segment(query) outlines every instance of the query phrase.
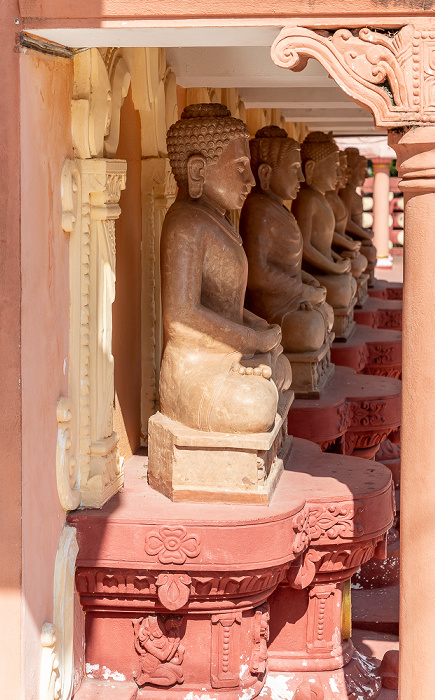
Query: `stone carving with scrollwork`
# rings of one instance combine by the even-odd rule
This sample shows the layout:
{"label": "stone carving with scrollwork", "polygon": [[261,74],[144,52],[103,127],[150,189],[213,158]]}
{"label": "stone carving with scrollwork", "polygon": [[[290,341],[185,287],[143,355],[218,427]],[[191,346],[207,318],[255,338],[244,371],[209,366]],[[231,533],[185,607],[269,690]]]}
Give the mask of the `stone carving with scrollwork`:
{"label": "stone carving with scrollwork", "polygon": [[389,129],[435,122],[435,23],[428,18],[423,27],[409,24],[397,29],[375,31],[367,27],[357,30],[342,28],[333,31],[315,30],[299,27],[284,28],[273,44],[271,54],[274,61],[278,66],[298,71],[304,68],[309,58],[315,58],[326,68],[337,84],[359,104],[373,113],[377,126]]}

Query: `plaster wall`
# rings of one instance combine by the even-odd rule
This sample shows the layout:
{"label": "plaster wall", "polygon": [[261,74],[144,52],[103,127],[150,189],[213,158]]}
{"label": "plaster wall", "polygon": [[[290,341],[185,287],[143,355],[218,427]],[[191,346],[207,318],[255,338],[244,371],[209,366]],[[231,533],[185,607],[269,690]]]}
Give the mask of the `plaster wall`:
{"label": "plaster wall", "polygon": [[17,38],[17,28],[14,21],[19,15],[16,0],[3,0],[0,6],[0,44],[2,48],[0,79],[0,148],[1,158],[0,181],[0,422],[2,433],[0,444],[0,627],[1,631],[0,650],[0,694],[3,700],[15,700],[20,697],[21,579],[21,414],[20,335],[20,158],[19,113],[19,56],[15,49]]}
{"label": "plaster wall", "polygon": [[115,386],[115,401],[114,430],[120,435],[119,450],[120,454],[125,460],[140,446],[141,406],[141,231],[142,224],[141,195],[141,127],[139,112],[135,110],[130,90],[121,109],[120,136],[116,158],[127,160],[127,185],[120,198],[121,215],[116,222],[116,294],[113,306],[113,322],[112,351],[114,358]]}
{"label": "plaster wall", "polygon": [[68,394],[69,306],[69,273],[68,240],[61,228],[61,173],[65,158],[73,157],[71,137],[70,108],[73,76],[72,61],[38,54],[28,50],[20,55],[21,102],[21,140],[22,148],[21,171],[22,273],[22,414],[24,427],[22,445],[23,481],[22,495],[23,503],[23,605],[22,610],[23,696],[27,700],[37,700],[41,652],[40,637],[42,624],[53,620],[53,577],[56,552],[65,517],[57,495],[55,468],[57,430],[56,403],[59,396]]}

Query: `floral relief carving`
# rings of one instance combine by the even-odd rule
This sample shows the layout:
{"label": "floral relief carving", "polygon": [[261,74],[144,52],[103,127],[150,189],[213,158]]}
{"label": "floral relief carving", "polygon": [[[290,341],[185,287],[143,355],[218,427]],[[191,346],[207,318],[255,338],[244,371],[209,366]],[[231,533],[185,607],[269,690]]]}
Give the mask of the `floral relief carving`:
{"label": "floral relief carving", "polygon": [[310,539],[315,540],[325,536],[329,539],[335,539],[339,537],[355,537],[363,534],[364,530],[362,525],[355,521],[356,516],[364,511],[364,507],[362,501],[350,501],[337,504],[323,505],[311,505],[309,522],[310,528]]}
{"label": "floral relief carving", "polygon": [[428,20],[423,30],[413,25],[406,25],[399,29],[373,30],[367,27],[354,30],[343,28],[331,31],[315,30],[299,27],[285,27],[273,44],[271,52],[274,62],[281,67],[298,71],[303,69],[310,57],[316,58],[328,71],[335,81],[360,104],[373,112],[378,127],[392,128],[435,121],[435,25]]}
{"label": "floral relief carving", "polygon": [[165,619],[159,615],[148,615],[132,621],[134,632],[134,647],[140,658],[138,670],[134,674],[134,679],[139,687],[149,684],[159,686],[168,687],[177,683],[181,685],[184,681],[182,665],[185,653],[185,649],[181,642],[181,628],[183,624],[183,619],[175,616],[170,616]]}
{"label": "floral relief carving", "polygon": [[200,537],[196,534],[188,533],[185,528],[181,526],[175,527],[163,526],[158,531],[154,530],[148,533],[145,540],[145,551],[150,556],[157,556],[159,560],[162,564],[184,564],[187,558],[196,558],[200,553]]}
{"label": "floral relief carving", "polygon": [[309,518],[309,508],[307,506],[293,518],[292,525],[293,529],[296,534],[293,545],[293,550],[294,554],[298,555],[305,550],[306,550],[309,545],[310,540],[309,533],[310,535]]}
{"label": "floral relief carving", "polygon": [[368,355],[367,364],[371,364],[380,365],[391,363],[393,361],[394,347],[383,344],[381,345],[376,345],[370,344],[368,347]]}
{"label": "floral relief carving", "polygon": [[366,426],[373,426],[385,423],[385,418],[384,411],[386,407],[386,401],[363,401],[358,404],[354,402],[350,404],[350,418],[349,427]]}

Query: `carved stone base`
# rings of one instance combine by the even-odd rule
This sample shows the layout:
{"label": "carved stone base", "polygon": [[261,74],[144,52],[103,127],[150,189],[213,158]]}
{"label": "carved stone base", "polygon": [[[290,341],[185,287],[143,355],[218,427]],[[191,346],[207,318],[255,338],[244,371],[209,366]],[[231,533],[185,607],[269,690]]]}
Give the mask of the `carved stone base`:
{"label": "carved stone base", "polygon": [[361,308],[364,304],[368,296],[368,283],[369,275],[363,272],[357,280],[356,279],[357,284],[356,303],[356,308]]}
{"label": "carved stone base", "polygon": [[[296,439],[270,506],[173,503],[146,485],[143,457],[133,456],[125,466],[125,489],[101,510],[78,511],[69,515],[67,520],[76,527],[79,546],[75,581],[86,621],[86,674],[92,681],[124,681],[129,693],[134,680],[138,688],[137,699],[162,700],[202,697],[218,700],[252,699],[261,694],[268,670],[268,641],[275,659],[277,629],[285,634],[299,634],[284,651],[305,650],[307,659],[317,655],[331,660],[330,646],[337,648],[344,659],[348,643],[341,639],[342,578],[348,579],[360,564],[383,553],[384,534],[393,520],[391,474],[384,466],[364,460],[322,453],[316,444]],[[271,605],[277,588],[289,598],[286,615],[292,615],[304,594],[312,603],[302,614],[301,625],[282,625],[282,611]],[[327,649],[317,645],[319,623],[328,638]]]}
{"label": "carved stone base", "polygon": [[396,300],[403,300],[403,284],[401,283],[390,282],[383,280],[375,279],[374,282],[373,287],[369,290],[369,294],[371,297],[375,297],[383,299]]}
{"label": "carved stone base", "polygon": [[199,431],[188,428],[158,413],[149,420],[149,454],[148,481],[150,486],[174,501],[187,502],[256,503],[261,504],[269,503],[279,480],[283,467],[283,463],[291,447],[292,439],[288,437],[286,430],[286,416],[294,395],[291,390],[282,395],[274,427],[268,433],[254,434],[228,434]]}
{"label": "carved stone base", "polygon": [[356,302],[356,298],[353,298],[348,307],[338,308],[334,308],[334,318],[333,331],[336,341],[345,341],[352,333],[355,327],[354,314],[354,309]]}
{"label": "carved stone base", "polygon": [[369,297],[361,308],[355,310],[354,317],[355,321],[359,324],[365,325],[376,328],[402,331],[402,301],[384,300]]}
{"label": "carved stone base", "polygon": [[332,332],[327,340],[317,352],[295,353],[285,353],[292,367],[292,388],[296,398],[318,398],[333,376],[334,372],[334,364],[331,363],[331,347],[334,337]]}
{"label": "carved stone base", "polygon": [[371,458],[381,442],[397,429],[401,421],[401,382],[393,379],[358,375],[350,368],[336,366],[334,377],[319,399],[295,399],[288,415],[288,431],[295,436],[316,442],[324,450],[337,452],[349,455],[364,451],[361,456]]}
{"label": "carved stone base", "polygon": [[355,330],[345,343],[334,342],[331,349],[331,359],[338,366],[348,366],[360,373],[396,378],[400,378],[402,371],[402,334],[398,331],[375,329],[357,324]]}

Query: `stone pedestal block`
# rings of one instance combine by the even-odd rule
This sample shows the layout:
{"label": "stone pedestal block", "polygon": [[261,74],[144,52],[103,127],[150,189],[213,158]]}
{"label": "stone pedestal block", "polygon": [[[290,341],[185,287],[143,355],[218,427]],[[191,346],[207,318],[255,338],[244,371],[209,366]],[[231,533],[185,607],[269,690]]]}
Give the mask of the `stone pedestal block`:
{"label": "stone pedestal block", "polygon": [[281,397],[274,426],[269,432],[254,434],[228,434],[193,430],[158,413],[149,420],[149,456],[148,479],[150,486],[174,501],[195,502],[217,501],[227,503],[268,503],[276,487],[283,468],[283,461],[291,448],[292,438],[287,435],[286,416],[294,395],[292,391],[288,391]]}
{"label": "stone pedestal block", "polygon": [[356,302],[356,298],[353,298],[347,307],[339,308],[334,307],[334,319],[333,330],[336,340],[345,340],[350,337],[355,327],[354,314],[354,309]]}
{"label": "stone pedestal block", "polygon": [[356,302],[356,307],[355,311],[363,306],[365,302],[368,297],[368,285],[369,275],[366,273],[362,273],[356,281],[357,285]]}
{"label": "stone pedestal block", "polygon": [[285,353],[292,367],[292,388],[296,398],[318,398],[321,394],[332,378],[334,373],[334,366],[331,362],[331,347],[334,337],[332,332],[328,337],[326,341],[319,350],[314,352],[294,353]]}

